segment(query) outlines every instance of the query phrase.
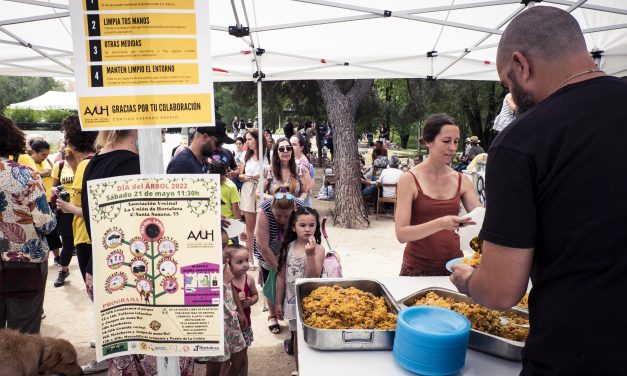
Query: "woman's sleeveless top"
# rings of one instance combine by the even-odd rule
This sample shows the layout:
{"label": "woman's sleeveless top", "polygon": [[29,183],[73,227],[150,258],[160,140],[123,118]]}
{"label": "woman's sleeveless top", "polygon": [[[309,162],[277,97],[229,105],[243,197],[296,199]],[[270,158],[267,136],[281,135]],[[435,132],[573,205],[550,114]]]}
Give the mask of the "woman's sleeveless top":
{"label": "woman's sleeveless top", "polygon": [[[405,248],[403,258],[403,266],[407,266],[415,270],[427,272],[440,272],[444,275],[448,275],[445,268],[446,261],[463,256],[460,247],[460,239],[458,233],[448,230],[442,230],[422,239],[408,242]],[[418,192],[417,196],[412,203],[410,226],[422,224],[447,215],[459,215],[461,201],[460,196],[462,174],[458,174],[458,187],[456,195],[450,199],[442,200],[434,199],[424,194],[416,177],[413,173],[409,172],[414,179]]]}

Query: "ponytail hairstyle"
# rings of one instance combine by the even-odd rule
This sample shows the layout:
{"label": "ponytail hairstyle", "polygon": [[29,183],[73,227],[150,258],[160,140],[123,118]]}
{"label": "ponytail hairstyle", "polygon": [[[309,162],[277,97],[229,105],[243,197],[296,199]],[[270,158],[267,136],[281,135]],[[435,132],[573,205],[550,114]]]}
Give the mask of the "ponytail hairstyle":
{"label": "ponytail hairstyle", "polygon": [[99,131],[96,138],[94,142],[95,149],[98,150],[108,146],[112,146],[130,136],[131,130],[125,129],[127,130],[111,130]]}
{"label": "ponytail hairstyle", "polygon": [[278,260],[278,270],[281,270],[287,259],[287,254],[290,243],[297,239],[297,235],[293,228],[296,224],[298,217],[305,215],[314,215],[316,223],[316,228],[314,234],[314,238],[317,244],[321,244],[321,230],[319,213],[314,209],[310,207],[306,207],[298,207],[291,215],[286,227],[284,238]]}
{"label": "ponytail hairstyle", "polygon": [[295,207],[295,203],[294,199],[297,198],[290,192],[289,185],[284,184],[274,190],[271,206],[271,209],[284,210],[293,210]]}

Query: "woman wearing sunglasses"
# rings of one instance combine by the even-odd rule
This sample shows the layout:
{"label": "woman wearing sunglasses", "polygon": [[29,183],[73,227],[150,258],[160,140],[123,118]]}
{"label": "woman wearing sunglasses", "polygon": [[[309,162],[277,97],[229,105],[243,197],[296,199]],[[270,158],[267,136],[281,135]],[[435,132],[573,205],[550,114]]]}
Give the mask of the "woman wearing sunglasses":
{"label": "woman wearing sunglasses", "polygon": [[291,194],[296,197],[304,200],[307,196],[311,189],[312,183],[309,171],[300,165],[296,164],[293,147],[289,140],[285,138],[279,138],[273,149],[271,165],[266,168],[264,174],[265,180],[264,198],[268,199],[272,198],[272,193],[282,186],[286,186]]}
{"label": "woman wearing sunglasses", "polygon": [[[254,255],[259,261],[263,280],[267,281],[272,269],[275,273],[278,269],[278,257],[280,253],[285,226],[288,222],[291,215],[298,207],[304,207],[303,201],[297,198],[289,192],[288,184],[276,188],[269,200],[262,202],[259,207],[255,229],[254,244]],[[268,299],[265,300],[268,307],[268,327],[271,333],[276,334],[280,332],[280,327],[277,320],[274,304]]]}

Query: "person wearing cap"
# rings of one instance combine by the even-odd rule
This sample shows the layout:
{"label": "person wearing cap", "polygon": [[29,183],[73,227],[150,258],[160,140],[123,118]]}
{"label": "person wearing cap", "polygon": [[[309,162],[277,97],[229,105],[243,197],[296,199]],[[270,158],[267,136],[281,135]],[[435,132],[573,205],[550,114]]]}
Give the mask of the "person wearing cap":
{"label": "person wearing cap", "polygon": [[218,145],[222,143],[232,144],[235,141],[226,134],[226,127],[223,122],[217,121],[215,127],[198,127],[193,134],[192,140],[189,146],[184,148],[170,160],[165,173],[174,174],[202,174],[207,173],[208,167],[208,158],[212,157],[218,149]]}
{"label": "person wearing cap", "polygon": [[467,137],[465,140],[465,145],[464,150],[459,160],[459,161],[458,165],[453,169],[456,171],[461,172],[465,170],[469,164],[470,160],[469,158],[468,160],[468,155],[473,145],[472,145],[471,141],[471,137]]}
{"label": "person wearing cap", "polygon": [[472,136],[470,137],[471,145],[470,149],[466,155],[468,163],[469,162],[471,162],[477,155],[485,153],[485,150],[479,145],[481,141],[479,139],[477,136]]}

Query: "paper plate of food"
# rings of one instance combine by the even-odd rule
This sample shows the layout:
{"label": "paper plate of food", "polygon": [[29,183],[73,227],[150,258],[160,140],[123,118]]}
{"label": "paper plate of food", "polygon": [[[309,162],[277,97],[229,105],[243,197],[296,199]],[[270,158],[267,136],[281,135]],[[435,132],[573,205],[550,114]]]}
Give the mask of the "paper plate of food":
{"label": "paper plate of food", "polygon": [[452,273],[453,272],[452,267],[452,265],[460,264],[464,262],[463,261],[464,257],[458,257],[460,258],[455,258],[448,261],[445,266],[448,271]]}
{"label": "paper plate of food", "polygon": [[445,264],[446,268],[449,272],[453,272],[452,265],[458,264],[462,263],[473,267],[477,267],[480,263],[482,250],[482,245],[483,241],[476,235],[469,243],[469,244],[473,251],[471,255],[466,257],[461,257],[450,260]]}

